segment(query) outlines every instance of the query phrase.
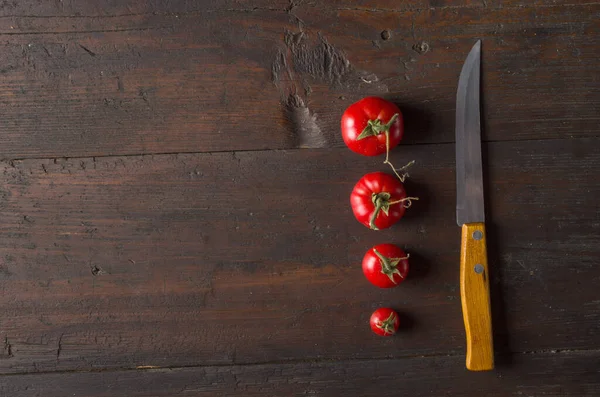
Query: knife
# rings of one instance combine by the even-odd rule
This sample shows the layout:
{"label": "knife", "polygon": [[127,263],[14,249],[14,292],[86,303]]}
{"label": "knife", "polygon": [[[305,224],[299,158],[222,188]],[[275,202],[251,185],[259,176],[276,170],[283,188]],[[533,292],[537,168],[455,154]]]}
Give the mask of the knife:
{"label": "knife", "polygon": [[466,333],[466,368],[472,371],[483,371],[493,369],[494,365],[489,286],[489,275],[487,258],[482,169],[480,116],[480,69],[481,41],[477,41],[468,55],[462,68],[458,83],[456,109],[456,156],[457,202],[456,212],[458,225],[462,227],[460,266],[460,281],[462,309]]}

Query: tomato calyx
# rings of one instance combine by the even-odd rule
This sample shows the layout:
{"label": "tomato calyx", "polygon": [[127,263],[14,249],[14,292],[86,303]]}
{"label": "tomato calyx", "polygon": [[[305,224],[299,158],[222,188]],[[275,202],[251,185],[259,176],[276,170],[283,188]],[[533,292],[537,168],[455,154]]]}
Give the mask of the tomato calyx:
{"label": "tomato calyx", "polygon": [[361,140],[371,136],[375,136],[381,134],[382,132],[386,134],[386,145],[389,151],[389,131],[392,125],[396,120],[400,116],[397,112],[390,119],[387,123],[383,124],[380,119],[368,120],[367,126],[363,130],[355,140]]}
{"label": "tomato calyx", "polygon": [[409,258],[409,253],[407,256],[400,258],[389,258],[385,256],[375,249],[374,248],[374,252],[380,260],[381,268],[381,273],[385,275],[396,285],[397,283],[394,279],[395,274],[399,275],[401,279],[405,278],[397,267],[400,262]]}
{"label": "tomato calyx", "polygon": [[375,225],[375,221],[381,210],[388,216],[390,204],[389,201],[391,197],[390,193],[384,192],[378,193],[372,193],[372,201],[375,206],[375,210],[371,216],[369,225],[370,229],[375,230],[379,230],[377,226]]}
{"label": "tomato calyx", "polygon": [[382,192],[378,193],[372,193],[372,201],[375,207],[370,219],[369,225],[370,229],[375,230],[380,230],[375,224],[375,220],[382,210],[387,217],[389,214],[389,209],[391,205],[402,203],[405,208],[409,208],[412,204],[412,200],[419,200],[415,197],[406,197],[400,200],[390,201],[391,197],[391,194],[387,192]]}
{"label": "tomato calyx", "polygon": [[384,334],[390,334],[390,335],[395,333],[395,329],[394,324],[396,319],[396,315],[393,311],[386,320],[380,321],[376,324],[376,327],[384,332]]}

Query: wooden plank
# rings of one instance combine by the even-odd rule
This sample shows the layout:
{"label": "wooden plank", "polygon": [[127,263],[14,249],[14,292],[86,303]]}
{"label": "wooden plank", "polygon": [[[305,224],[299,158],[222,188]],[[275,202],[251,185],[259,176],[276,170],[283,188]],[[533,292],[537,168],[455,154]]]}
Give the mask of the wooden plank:
{"label": "wooden plank", "polygon": [[[166,366],[255,363],[294,360],[384,358],[463,352],[465,342],[458,290],[459,230],[455,223],[454,148],[453,144],[403,146],[393,152],[395,164],[417,159],[407,191],[421,198],[395,228],[372,233],[354,220],[347,200],[353,185],[366,170],[385,169],[380,160],[358,156],[345,149],[278,151],[0,162],[0,319],[0,340],[4,341],[0,373],[135,367],[145,365]],[[597,295],[600,249],[598,209],[600,150],[598,139],[488,143],[483,153],[489,165],[489,215],[487,221],[495,338],[499,352],[547,349],[585,349],[598,347],[600,302]],[[412,254],[411,278],[397,289],[382,291],[367,284],[358,265],[368,247],[386,241],[399,244]],[[398,337],[382,339],[372,335],[367,323],[371,311],[381,305],[391,305],[401,311],[404,327]]]}
{"label": "wooden plank", "polygon": [[9,12],[9,6],[0,20],[0,34],[5,38],[0,45],[0,111],[0,129],[4,137],[0,155],[4,159],[297,148],[302,146],[344,147],[339,132],[339,118],[347,105],[365,95],[383,95],[397,102],[405,112],[407,128],[405,143],[451,142],[453,138],[455,88],[458,74],[467,52],[477,37],[484,40],[483,68],[485,140],[598,137],[599,94],[596,81],[599,5],[500,8],[460,7],[419,8],[400,12],[371,11],[322,3],[305,3],[289,9],[289,3],[266,6],[265,2],[230,4],[208,9],[186,1],[136,2],[128,9],[125,3],[111,2],[104,16],[96,2],[71,2],[64,12],[54,11],[55,3],[24,2],[27,7]]}
{"label": "wooden plank", "polygon": [[418,396],[483,395],[491,397],[520,396],[597,396],[600,392],[600,380],[598,373],[600,358],[598,351],[585,352],[566,352],[520,355],[512,356],[510,366],[502,366],[492,372],[474,374],[464,370],[462,357],[434,357],[390,360],[355,360],[351,361],[239,366],[187,368],[93,373],[68,373],[12,376],[4,377],[0,383],[0,392],[10,397],[61,397],[69,395],[92,397],[123,395],[137,397],[179,396],[194,397],[213,395],[242,396],[298,396],[302,395],[334,397],[339,396],[371,396],[385,394]]}
{"label": "wooden plank", "polygon": [[[184,0],[158,0],[152,1],[140,0],[130,1],[125,5],[109,0],[104,0],[69,2],[40,2],[36,0],[23,0],[0,7],[0,18],[13,16],[22,17],[34,16],[38,18],[63,17],[113,17],[117,15],[140,14],[180,14],[217,9],[245,11],[250,12],[258,10],[271,10],[291,12],[301,6],[313,6],[319,2],[304,3],[300,1],[294,3],[287,0],[221,0],[217,3],[205,0],[199,0],[192,2]],[[337,8],[345,8],[366,9],[374,11],[399,11],[429,8],[460,7],[483,7],[481,0],[438,0],[434,1],[424,0],[403,0],[399,1],[389,0],[378,0],[375,5],[373,1],[361,0],[357,1],[337,1]]]}
{"label": "wooden plank", "polygon": [[[69,2],[42,2],[35,0],[22,0],[18,2],[8,3],[0,7],[0,18],[17,17],[47,18],[58,17],[80,17],[93,18],[114,17],[120,15],[143,14],[183,14],[216,9],[244,11],[268,10],[292,12],[301,7],[310,6],[320,6],[322,2],[313,2],[307,3],[282,0],[222,0],[217,3],[204,0],[191,2],[183,0],[158,0],[150,2],[143,0],[130,1],[125,5],[109,0],[104,0]],[[335,3],[336,9],[342,10],[346,9],[363,10],[374,12],[397,12],[415,10],[452,8],[450,9],[474,8],[489,9],[527,7],[532,7],[536,8],[562,6],[581,6],[591,2],[579,2],[571,0],[554,0],[550,3],[544,0],[432,0],[379,0],[375,2],[367,0],[340,0]]]}
{"label": "wooden plank", "polygon": [[251,11],[255,8],[262,9],[284,10],[289,5],[289,1],[283,0],[221,0],[217,3],[205,0],[197,0],[192,2],[184,0],[135,0],[129,1],[125,4],[109,0],[80,1],[74,2],[69,1],[51,2],[45,2],[37,0],[23,0],[9,3],[0,7],[0,18],[17,17],[49,18],[56,17],[79,17],[92,18],[113,17],[121,15],[156,14],[166,14],[187,13],[218,9],[226,10]]}
{"label": "wooden plank", "polygon": [[428,0],[406,1],[382,0],[373,1],[363,0],[340,0],[336,2],[338,8],[342,9],[346,8],[350,9],[363,10],[374,12],[399,12],[408,10],[445,9],[461,10],[465,8],[474,8],[488,11],[498,9],[510,9],[527,7],[539,9],[546,7],[554,7],[558,6],[573,7],[578,7],[595,3],[592,1],[570,0],[554,0],[550,1],[546,0],[462,0],[458,1],[448,0]]}

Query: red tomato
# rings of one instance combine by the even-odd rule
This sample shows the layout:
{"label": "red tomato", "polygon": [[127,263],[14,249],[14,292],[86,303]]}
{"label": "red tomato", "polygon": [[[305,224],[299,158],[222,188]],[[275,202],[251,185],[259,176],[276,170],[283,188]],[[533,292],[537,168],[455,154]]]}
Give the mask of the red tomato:
{"label": "red tomato", "polygon": [[373,230],[388,228],[398,221],[404,215],[405,209],[409,207],[412,200],[417,199],[407,196],[402,182],[390,175],[382,172],[375,172],[364,175],[356,184],[351,194],[350,201],[353,212],[357,220],[366,226]]}
{"label": "red tomato", "polygon": [[367,279],[374,285],[381,288],[392,288],[404,281],[408,273],[409,268],[408,255],[400,248],[392,244],[380,244],[370,249],[365,255],[362,262],[362,266],[363,272]]}
{"label": "red tomato", "polygon": [[398,330],[400,321],[397,313],[393,310],[389,308],[379,308],[371,315],[370,320],[370,324],[371,328],[376,335],[386,336],[390,336],[395,334]]}
{"label": "red tomato", "polygon": [[404,130],[404,126],[402,114],[399,108],[391,102],[379,97],[366,97],[348,107],[342,116],[341,123],[342,136],[345,143],[352,151],[367,156],[374,156],[389,152],[389,150],[397,146],[403,136]]}

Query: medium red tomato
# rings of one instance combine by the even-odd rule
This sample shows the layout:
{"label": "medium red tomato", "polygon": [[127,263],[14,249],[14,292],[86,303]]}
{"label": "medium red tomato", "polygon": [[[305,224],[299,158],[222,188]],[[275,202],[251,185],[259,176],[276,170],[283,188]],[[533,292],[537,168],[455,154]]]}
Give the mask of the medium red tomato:
{"label": "medium red tomato", "polygon": [[389,308],[379,308],[371,315],[370,320],[370,324],[372,331],[378,335],[385,336],[389,336],[393,335],[397,332],[400,323],[398,314],[393,310]]}
{"label": "medium red tomato", "polygon": [[365,255],[362,262],[362,266],[363,272],[367,279],[374,285],[381,288],[392,288],[404,281],[408,273],[409,268],[408,255],[400,248],[392,244],[380,244],[370,249]]}
{"label": "medium red tomato", "polygon": [[376,97],[366,97],[348,107],[343,114],[341,121],[341,126],[342,136],[345,143],[352,151],[367,156],[374,156],[389,152],[389,150],[397,146],[403,137],[404,129],[403,117],[399,108],[393,103],[382,98]]}
{"label": "medium red tomato", "polygon": [[381,172],[375,172],[364,175],[357,183],[352,191],[350,199],[351,205],[354,215],[358,221],[373,230],[388,228],[398,221],[404,215],[405,209],[410,206],[412,200],[418,199],[411,197],[407,197],[403,184],[401,181],[388,174]]}

